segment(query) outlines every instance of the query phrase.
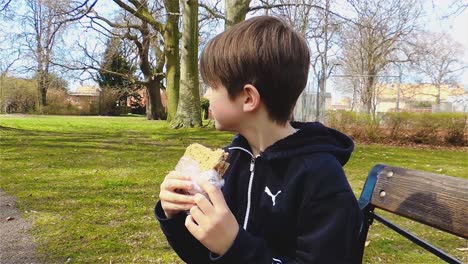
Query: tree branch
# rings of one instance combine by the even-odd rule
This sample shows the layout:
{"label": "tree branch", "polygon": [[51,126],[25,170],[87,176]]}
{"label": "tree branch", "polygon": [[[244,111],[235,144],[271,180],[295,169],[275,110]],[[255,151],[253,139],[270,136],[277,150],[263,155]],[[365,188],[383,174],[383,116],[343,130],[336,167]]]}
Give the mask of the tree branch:
{"label": "tree branch", "polygon": [[221,14],[209,7],[205,4],[203,3],[199,3],[199,6],[203,8],[207,11],[215,18],[226,20],[225,16]]}
{"label": "tree branch", "polygon": [[8,7],[12,0],[2,0],[0,3],[0,12],[1,12],[5,11]]}
{"label": "tree branch", "polygon": [[269,9],[285,7],[292,6],[296,7],[300,6],[304,6],[312,8],[316,8],[327,12],[350,23],[357,24],[356,22],[339,14],[329,10],[323,7],[318,5],[305,3],[294,4],[290,4],[284,3],[286,4],[266,4],[266,5],[250,7],[248,11],[255,11],[263,9]]}
{"label": "tree branch", "polygon": [[128,28],[139,29],[141,26],[137,24],[121,24],[115,23],[111,21],[106,18],[99,15],[98,14],[97,12],[93,11],[94,16],[86,16],[93,22],[95,18],[104,22],[108,25],[114,28],[119,28],[124,29]]}
{"label": "tree branch", "polygon": [[135,0],[129,1],[131,2],[138,8],[136,9],[135,9],[124,3],[120,0],[113,0],[114,2],[122,8],[129,12],[136,17],[150,24],[156,30],[162,34],[164,34],[165,26],[161,23],[153,18],[147,7],[140,2]]}

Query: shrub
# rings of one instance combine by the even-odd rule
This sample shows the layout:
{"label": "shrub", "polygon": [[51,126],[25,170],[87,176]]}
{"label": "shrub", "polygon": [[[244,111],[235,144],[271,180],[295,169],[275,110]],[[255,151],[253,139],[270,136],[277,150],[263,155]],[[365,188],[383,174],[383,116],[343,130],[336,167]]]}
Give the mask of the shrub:
{"label": "shrub", "polygon": [[383,119],[384,124],[390,131],[390,138],[393,139],[397,139],[401,138],[403,133],[408,127],[411,123],[412,117],[411,113],[407,112],[395,112],[391,113],[387,113],[382,117]]}
{"label": "shrub", "polygon": [[380,142],[381,138],[379,126],[380,121],[380,117],[376,116],[373,120],[372,116],[366,113],[354,113],[351,115],[347,114],[347,118],[344,119],[344,122],[354,120],[354,124],[347,129],[351,131],[347,132],[354,137],[360,139],[373,142]]}
{"label": "shrub", "polygon": [[351,132],[351,127],[352,127],[356,125],[357,113],[351,111],[339,110],[337,111],[328,111],[327,114],[327,125],[333,128],[347,133]]}
{"label": "shrub", "polygon": [[62,115],[75,115],[79,114],[79,109],[71,104],[67,99],[67,94],[66,90],[60,89],[50,89],[47,93],[47,105],[43,107],[43,114]]}
{"label": "shrub", "polygon": [[37,97],[37,93],[36,84],[34,80],[23,79],[11,77],[3,77],[0,81],[1,82],[2,90],[0,94],[0,112],[11,113],[26,113],[33,112],[35,107]]}
{"label": "shrub", "polygon": [[438,130],[441,126],[440,118],[432,113],[423,113],[419,114],[415,114],[413,120],[412,129],[414,132],[411,136],[411,140],[416,143],[420,143],[429,144],[437,142],[437,134]]}
{"label": "shrub", "polygon": [[453,145],[463,146],[467,145],[467,140],[465,134],[467,130],[467,126],[468,114],[450,114],[445,117],[444,127],[447,132],[445,136],[445,141],[450,144]]}
{"label": "shrub", "polygon": [[[115,116],[120,115],[120,107],[117,106],[116,103],[119,99],[120,95],[119,91],[112,89],[106,88],[105,87],[101,93],[101,109],[100,114],[103,115],[108,115]],[[95,111],[99,109],[99,102],[96,102],[93,106],[91,103],[90,108],[91,108]]]}
{"label": "shrub", "polygon": [[394,141],[404,142],[408,141],[420,144],[448,144],[462,146],[467,145],[468,114],[462,113],[414,113],[410,112],[388,113],[378,115],[373,120],[371,116],[365,113],[358,113],[340,110],[327,112],[327,125],[343,132],[356,139],[373,142],[383,142],[388,138]]}
{"label": "shrub", "polygon": [[130,113],[135,114],[140,114],[142,115],[146,113],[146,108],[145,103],[147,102],[143,102],[143,98],[142,93],[137,90],[138,91],[133,91],[129,94],[128,99],[130,107]]}

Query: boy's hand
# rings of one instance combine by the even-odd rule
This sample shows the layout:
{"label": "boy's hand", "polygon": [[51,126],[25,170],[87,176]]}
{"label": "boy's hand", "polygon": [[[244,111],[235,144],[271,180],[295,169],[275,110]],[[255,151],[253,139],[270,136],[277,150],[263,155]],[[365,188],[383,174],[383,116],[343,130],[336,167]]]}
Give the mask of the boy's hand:
{"label": "boy's hand", "polygon": [[167,218],[169,219],[173,217],[182,211],[186,211],[193,207],[195,204],[193,197],[193,195],[185,194],[194,186],[188,177],[179,173],[175,171],[171,171],[165,178],[160,187],[160,192],[159,196],[161,201],[162,210],[163,209]]}
{"label": "boy's hand", "polygon": [[197,206],[193,206],[190,211],[191,215],[188,215],[186,219],[185,224],[190,233],[212,252],[219,255],[223,255],[229,249],[238,233],[239,226],[234,216],[226,204],[224,197],[220,189],[217,188],[208,182],[203,180],[197,183],[209,196],[212,203],[204,196],[201,194],[195,194],[194,199]]}

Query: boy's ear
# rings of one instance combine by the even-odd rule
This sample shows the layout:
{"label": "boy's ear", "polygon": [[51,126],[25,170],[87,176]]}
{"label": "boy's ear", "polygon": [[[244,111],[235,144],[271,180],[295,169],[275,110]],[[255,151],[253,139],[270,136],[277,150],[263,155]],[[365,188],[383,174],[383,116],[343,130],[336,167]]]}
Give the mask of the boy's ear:
{"label": "boy's ear", "polygon": [[259,107],[261,101],[260,100],[260,95],[256,87],[250,84],[246,84],[243,89],[243,110],[246,112],[251,112],[255,110]]}

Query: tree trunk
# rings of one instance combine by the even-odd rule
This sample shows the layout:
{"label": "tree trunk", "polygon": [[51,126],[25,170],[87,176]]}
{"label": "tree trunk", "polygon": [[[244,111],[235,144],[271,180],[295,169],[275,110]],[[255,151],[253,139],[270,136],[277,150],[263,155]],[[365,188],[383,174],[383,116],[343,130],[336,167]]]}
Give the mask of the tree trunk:
{"label": "tree trunk", "polygon": [[168,15],[164,35],[165,51],[164,51],[166,58],[166,83],[167,105],[167,121],[172,121],[176,114],[179,97],[180,68],[179,59],[179,41],[178,14],[180,11],[179,0],[165,0],[165,5]]}
{"label": "tree trunk", "polygon": [[318,101],[319,105],[318,106],[317,121],[324,123],[325,121],[325,113],[326,93],[326,80],[327,80],[326,76],[322,75],[320,80],[319,83],[319,89],[320,89]]}
{"label": "tree trunk", "polygon": [[374,103],[376,94],[375,89],[375,76],[371,74],[370,73],[366,80],[366,85],[364,89],[364,93],[363,101],[365,112],[371,115],[372,119],[374,119],[375,115],[375,110]]}
{"label": "tree trunk", "polygon": [[182,21],[183,25],[182,40],[181,74],[180,83],[180,93],[176,116],[171,123],[172,128],[191,127],[200,127],[202,124],[199,86],[198,71],[198,1],[194,0],[183,0],[183,10]]}
{"label": "tree trunk", "polygon": [[439,109],[440,109],[441,97],[441,84],[439,83],[436,84],[437,89],[436,104],[438,108]]}
{"label": "tree trunk", "polygon": [[358,85],[360,85],[354,80],[352,81],[353,89],[351,105],[351,110],[350,110],[352,113],[355,109],[356,108],[357,94]]}
{"label": "tree trunk", "polygon": [[160,90],[160,80],[156,79],[151,79],[145,84],[147,97],[146,106],[146,115],[148,120],[160,120],[165,119],[165,114],[163,106],[161,101]]}
{"label": "tree trunk", "polygon": [[246,15],[249,10],[250,0],[225,0],[225,30],[238,23],[245,20]]}
{"label": "tree trunk", "polygon": [[[371,67],[373,66],[367,66],[369,67],[367,71],[366,70],[366,75],[365,82],[362,95],[361,96],[361,100],[363,104],[364,111],[369,114],[372,114],[373,105],[374,97],[376,96],[375,87],[377,72],[378,71]],[[367,60],[371,62],[371,59]]]}
{"label": "tree trunk", "polygon": [[161,120],[165,119],[166,115],[161,101],[160,90],[161,87],[160,82],[163,77],[154,75],[155,70],[149,60],[149,52],[150,48],[151,40],[150,34],[148,29],[148,25],[145,21],[141,26],[140,31],[143,37],[143,41],[134,40],[134,41],[138,48],[138,52],[140,60],[140,68],[145,78],[145,85],[147,93],[146,114],[148,120]]}
{"label": "tree trunk", "polygon": [[44,62],[43,59],[43,49],[41,43],[41,39],[42,35],[38,34],[36,37],[36,41],[37,41],[36,45],[37,67],[36,71],[37,93],[36,107],[36,111],[41,112],[42,112],[44,105],[45,107],[46,100],[45,95],[46,97],[46,93],[44,90],[46,89],[45,84]]}
{"label": "tree trunk", "polygon": [[[43,109],[43,107],[47,105],[46,97],[48,85],[47,80],[47,74],[43,69],[39,69],[41,70],[38,70],[36,75],[37,81],[37,86],[38,90],[37,97],[37,102],[36,109],[37,111],[42,113]],[[41,65],[38,66],[42,67]]]}
{"label": "tree trunk", "polygon": [[326,5],[326,9],[323,15],[324,22],[322,26],[323,30],[323,34],[324,48],[323,52],[321,56],[322,72],[319,85],[320,92],[319,101],[319,105],[318,122],[325,123],[326,94],[326,90],[327,80],[331,72],[330,66],[328,63],[328,54],[330,37],[328,29],[330,28],[329,22],[330,2],[331,1],[327,0],[325,4]]}

